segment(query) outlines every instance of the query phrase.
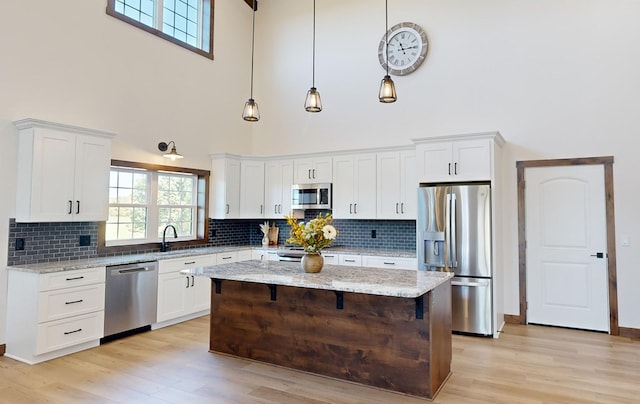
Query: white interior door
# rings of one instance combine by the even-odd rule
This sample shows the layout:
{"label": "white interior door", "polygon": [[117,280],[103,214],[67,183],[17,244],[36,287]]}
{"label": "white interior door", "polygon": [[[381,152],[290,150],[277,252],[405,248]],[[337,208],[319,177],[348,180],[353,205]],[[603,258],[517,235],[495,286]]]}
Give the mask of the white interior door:
{"label": "white interior door", "polygon": [[608,285],[606,239],[606,221],[603,165],[582,165],[580,166],[534,167],[525,169],[525,204],[527,259],[527,322],[567,327],[603,331],[609,331]]}

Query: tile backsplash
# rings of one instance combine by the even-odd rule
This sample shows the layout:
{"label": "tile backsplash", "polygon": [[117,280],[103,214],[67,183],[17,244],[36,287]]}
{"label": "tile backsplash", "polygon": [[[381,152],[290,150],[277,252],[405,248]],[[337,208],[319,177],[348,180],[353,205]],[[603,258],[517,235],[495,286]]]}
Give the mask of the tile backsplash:
{"label": "tile backsplash", "polygon": [[[35,263],[142,253],[157,252],[157,249],[101,254],[97,253],[98,222],[52,223],[16,223],[14,219],[10,219],[9,226],[8,265],[19,265]],[[416,226],[414,220],[369,220],[335,219],[333,223],[340,233],[333,245],[348,247],[384,249],[416,250]],[[262,237],[259,226],[266,220],[252,219],[233,219],[219,220],[209,219],[209,229],[208,246],[243,245],[260,246]],[[268,220],[279,228],[279,244],[284,244],[289,235],[289,227],[284,219]],[[305,211],[305,220],[311,220],[321,211]],[[24,250],[16,250],[16,242],[19,238],[24,240]],[[88,245],[80,245],[80,236],[89,236],[82,238],[84,242],[88,241]],[[375,239],[371,236],[375,232]]]}

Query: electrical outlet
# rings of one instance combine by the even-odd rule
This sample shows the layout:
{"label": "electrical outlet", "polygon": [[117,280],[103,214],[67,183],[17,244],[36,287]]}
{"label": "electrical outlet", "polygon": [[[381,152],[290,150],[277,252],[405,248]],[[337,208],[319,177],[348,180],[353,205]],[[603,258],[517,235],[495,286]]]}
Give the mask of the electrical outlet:
{"label": "electrical outlet", "polygon": [[371,238],[376,238],[377,236],[377,231],[375,230],[371,230]]}
{"label": "electrical outlet", "polygon": [[91,236],[89,235],[80,235],[79,238],[79,246],[90,246],[91,242]]}
{"label": "electrical outlet", "polygon": [[17,251],[24,250],[25,248],[25,239],[23,238],[16,238],[15,243],[15,250]]}

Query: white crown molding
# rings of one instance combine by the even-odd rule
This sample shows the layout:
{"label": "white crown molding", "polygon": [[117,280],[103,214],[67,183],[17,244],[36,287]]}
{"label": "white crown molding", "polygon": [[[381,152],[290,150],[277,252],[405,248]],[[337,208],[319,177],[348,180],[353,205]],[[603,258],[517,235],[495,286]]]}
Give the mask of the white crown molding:
{"label": "white crown molding", "polygon": [[112,138],[118,135],[117,134],[109,132],[75,126],[30,118],[18,120],[13,122],[17,129],[21,130],[35,128],[45,128],[83,134],[108,138]]}

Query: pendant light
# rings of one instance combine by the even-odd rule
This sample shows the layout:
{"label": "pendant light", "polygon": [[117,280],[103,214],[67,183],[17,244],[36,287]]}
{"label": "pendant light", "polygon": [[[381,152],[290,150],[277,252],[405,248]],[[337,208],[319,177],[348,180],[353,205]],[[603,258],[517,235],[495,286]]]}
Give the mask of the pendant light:
{"label": "pendant light", "polygon": [[392,103],[396,101],[397,97],[394,83],[389,74],[389,53],[388,48],[389,44],[388,33],[389,35],[388,26],[388,0],[385,0],[385,34],[386,74],[382,80],[379,93],[379,101],[383,103]]}
{"label": "pendant light", "polygon": [[255,26],[256,0],[253,0],[252,9],[253,16],[252,19],[252,31],[251,54],[251,76],[250,97],[245,104],[243,111],[243,118],[245,121],[254,122],[259,120],[260,116],[257,104],[253,98],[253,86],[254,64],[254,55],[255,33]]}
{"label": "pendant light", "polygon": [[315,86],[315,38],[316,8],[316,1],[314,0],[313,3],[313,40],[312,73],[312,86],[308,92],[306,97],[305,104],[305,110],[309,112],[318,112],[322,111],[322,104],[321,100],[320,95]]}

